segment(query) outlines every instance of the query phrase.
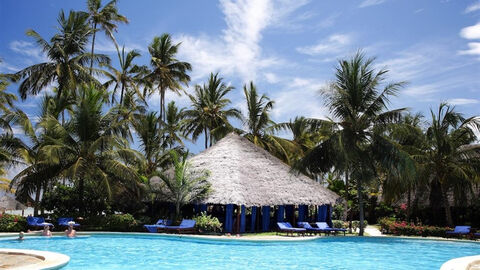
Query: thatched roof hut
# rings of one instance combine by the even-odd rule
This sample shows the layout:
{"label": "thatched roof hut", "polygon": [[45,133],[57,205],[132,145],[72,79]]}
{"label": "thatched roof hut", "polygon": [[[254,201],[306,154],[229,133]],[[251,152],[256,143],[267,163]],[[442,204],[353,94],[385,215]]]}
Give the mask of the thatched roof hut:
{"label": "thatched roof hut", "polygon": [[277,205],[314,205],[333,204],[338,199],[338,195],[304,175],[292,173],[290,167],[263,149],[255,145],[246,139],[236,134],[231,133],[211,147],[188,160],[193,171],[202,170],[208,170],[210,174],[208,180],[211,184],[212,191],[202,203],[215,204],[230,204],[250,206]]}

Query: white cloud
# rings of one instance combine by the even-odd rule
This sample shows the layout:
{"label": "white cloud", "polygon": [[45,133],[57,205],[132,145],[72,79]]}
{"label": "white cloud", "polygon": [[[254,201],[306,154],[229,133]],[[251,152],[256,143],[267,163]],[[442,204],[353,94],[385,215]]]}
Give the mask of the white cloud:
{"label": "white cloud", "polygon": [[272,83],[276,83],[280,81],[280,80],[276,74],[269,72],[265,72],[267,73],[264,73],[265,78],[267,82]]}
{"label": "white cloud", "polygon": [[480,39],[480,22],[477,23],[477,24],[463,28],[460,32],[460,36],[466,39]]}
{"label": "white cloud", "polygon": [[463,50],[459,51],[459,54],[466,55],[480,55],[480,42],[471,42],[466,45],[470,48],[467,50]]}
{"label": "white cloud", "polygon": [[317,44],[312,46],[298,47],[297,51],[304,54],[312,55],[331,54],[335,54],[339,53],[343,51],[351,44],[352,40],[351,35],[345,34],[334,34],[323,40]]}
{"label": "white cloud", "polygon": [[35,61],[40,62],[45,62],[49,60],[47,58],[41,49],[39,48],[33,43],[25,41],[21,41],[15,40],[10,43],[9,46],[11,50],[22,55],[27,56]]}
{"label": "white cloud", "polygon": [[222,70],[222,74],[239,76],[243,81],[255,80],[259,70],[278,65],[283,61],[279,58],[265,55],[262,51],[260,44],[263,31],[270,27],[279,27],[277,23],[291,15],[291,13],[307,3],[308,1],[279,0],[274,2],[273,0],[241,0],[239,1],[221,0],[220,5],[227,27],[222,31],[222,35],[218,37],[203,35],[198,36],[182,35],[177,38],[182,44],[179,53],[179,58],[189,62],[195,67],[192,73],[192,79],[197,79],[205,76],[214,71]]}
{"label": "white cloud", "polygon": [[320,90],[324,87],[325,83],[316,79],[296,77],[292,79],[287,80],[291,82],[285,84],[285,88],[273,94],[272,98],[275,102],[274,108],[272,114],[277,121],[287,121],[296,116],[301,116],[317,118],[325,118],[330,114],[327,108],[323,106],[322,100],[320,94]]}
{"label": "white cloud", "polygon": [[475,11],[480,10],[480,2],[478,1],[474,3],[473,3],[466,8],[464,12],[466,13],[470,13]]}
{"label": "white cloud", "polygon": [[453,98],[455,99],[451,99],[447,100],[448,103],[454,105],[463,105],[478,104],[480,101],[476,99],[460,98]]}
{"label": "white cloud", "polygon": [[336,13],[329,15],[329,16],[319,22],[318,27],[323,28],[327,28],[332,26],[336,23],[335,22],[340,15],[340,13]]}
{"label": "white cloud", "polygon": [[381,4],[387,1],[385,0],[365,0],[361,2],[359,6],[361,8],[377,5]]}
{"label": "white cloud", "polygon": [[0,63],[0,72],[5,73],[16,72],[20,70],[21,69],[17,67],[10,64],[2,60]]}

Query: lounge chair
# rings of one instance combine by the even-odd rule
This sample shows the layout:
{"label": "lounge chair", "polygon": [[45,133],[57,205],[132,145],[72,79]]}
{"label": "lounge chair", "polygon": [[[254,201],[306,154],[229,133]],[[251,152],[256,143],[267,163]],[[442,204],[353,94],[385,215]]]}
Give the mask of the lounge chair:
{"label": "lounge chair", "polygon": [[297,222],[297,226],[298,226],[307,230],[307,232],[315,234],[319,233],[318,234],[322,233],[322,232],[326,233],[328,232],[322,229],[313,227],[307,222]]}
{"label": "lounge chair", "polygon": [[453,231],[446,231],[446,236],[447,238],[450,236],[463,236],[468,235],[470,234],[471,226],[456,226]]}
{"label": "lounge chair", "polygon": [[154,233],[158,232],[158,228],[164,228],[172,224],[172,221],[170,220],[164,219],[160,219],[155,223],[157,224],[149,225],[144,225],[144,226],[150,233]]}
{"label": "lounge chair", "polygon": [[333,228],[329,226],[326,222],[316,222],[317,227],[323,230],[328,233],[333,232],[335,234],[339,232],[343,232],[345,237],[346,233],[346,229],[340,228]]}
{"label": "lounge chair", "polygon": [[304,228],[295,228],[288,222],[277,222],[277,225],[279,230],[277,233],[278,235],[278,232],[285,232],[287,235],[288,237],[289,232],[293,237],[293,233],[297,233],[298,235],[302,234],[300,235],[304,236],[307,230]]}
{"label": "lounge chair", "polygon": [[195,226],[196,222],[195,220],[183,219],[179,226],[166,226],[163,228],[157,228],[157,231],[163,231],[179,233],[195,233],[196,231]]}
{"label": "lounge chair", "polygon": [[[59,226],[64,226],[68,227],[69,225],[68,223],[72,221],[74,221],[74,219],[70,217],[61,217],[63,218],[58,218],[57,221]],[[81,224],[76,223],[72,226],[77,227],[81,226],[79,225]]]}
{"label": "lounge chair", "polygon": [[27,220],[27,222],[28,226],[36,228],[42,228],[47,225],[52,228],[55,226],[51,223],[47,223],[43,217],[38,217],[28,216],[26,220]]}
{"label": "lounge chair", "polygon": [[473,236],[474,240],[475,239],[479,238],[480,240],[480,233],[474,233]]}

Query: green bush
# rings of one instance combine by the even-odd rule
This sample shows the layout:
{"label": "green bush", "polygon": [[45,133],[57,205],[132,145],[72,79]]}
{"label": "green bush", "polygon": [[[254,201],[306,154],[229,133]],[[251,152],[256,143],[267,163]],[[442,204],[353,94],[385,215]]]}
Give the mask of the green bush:
{"label": "green bush", "polygon": [[130,214],[113,214],[115,215],[106,216],[105,219],[105,224],[104,229],[106,229],[110,231],[131,231],[136,230],[137,224],[137,222],[134,217]]}
{"label": "green bush", "polygon": [[334,228],[346,228],[348,227],[346,223],[345,225],[345,222],[341,220],[332,220],[332,224]]}
{"label": "green bush", "polygon": [[[359,229],[360,224],[360,221],[356,220],[355,220],[353,221],[352,222],[352,229],[355,231],[358,227]],[[362,227],[366,228],[368,224],[367,220],[364,220],[364,224],[363,222],[364,226]]]}
{"label": "green bush", "polygon": [[198,216],[193,219],[196,221],[196,227],[202,232],[220,232],[222,229],[222,224],[218,219],[218,218],[208,215],[204,212],[203,212]]}
{"label": "green bush", "polygon": [[26,218],[18,215],[6,214],[0,214],[0,232],[13,232],[26,231],[27,229],[27,225]]}

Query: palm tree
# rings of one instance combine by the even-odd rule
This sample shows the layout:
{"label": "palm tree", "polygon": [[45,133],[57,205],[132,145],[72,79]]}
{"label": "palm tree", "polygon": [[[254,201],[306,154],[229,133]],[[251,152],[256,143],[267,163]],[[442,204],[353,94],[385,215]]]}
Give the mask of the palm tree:
{"label": "palm tree", "polygon": [[137,188],[138,175],[133,166],[121,160],[128,160],[132,163],[140,164],[142,160],[141,154],[129,148],[128,143],[125,138],[128,125],[122,121],[118,122],[116,109],[112,109],[105,113],[101,110],[106,97],[104,90],[97,90],[93,85],[83,86],[80,90],[80,99],[74,107],[71,119],[63,125],[54,117],[48,117],[40,123],[41,127],[50,132],[44,136],[43,141],[42,152],[50,166],[58,166],[57,177],[66,178],[78,184],[80,201],[80,209],[83,215],[84,209],[84,187],[85,181],[95,181],[99,187],[103,187],[110,197],[112,185],[123,185],[132,188]]}
{"label": "palm tree", "polygon": [[182,84],[187,85],[190,80],[190,76],[186,73],[191,70],[191,66],[189,63],[180,61],[175,58],[181,43],[173,44],[170,35],[165,33],[159,37],[155,36],[148,48],[151,58],[150,62],[153,70],[147,77],[152,83],[157,85],[157,90],[160,96],[160,112],[159,119],[165,121],[165,94],[168,89],[179,94],[182,88]]}
{"label": "palm tree", "polygon": [[133,90],[139,98],[143,100],[143,96],[140,90],[139,91],[139,86],[142,82],[143,77],[147,72],[147,68],[144,66],[140,66],[133,64],[133,60],[137,57],[141,56],[139,52],[135,50],[130,51],[126,53],[123,46],[121,53],[117,50],[118,57],[120,66],[119,70],[109,65],[107,66],[110,72],[105,72],[105,74],[109,79],[104,85],[107,89],[111,84],[115,84],[112,95],[112,103],[116,102],[115,101],[115,96],[119,87],[121,90],[119,103],[121,107],[123,104],[124,91]]}
{"label": "palm tree", "polygon": [[348,163],[348,176],[356,183],[359,209],[360,229],[359,235],[363,235],[364,226],[363,196],[364,187],[376,177],[378,173],[377,168],[383,168],[384,172],[410,177],[416,170],[410,157],[386,137],[383,131],[386,125],[399,119],[404,109],[399,109],[387,111],[388,98],[396,94],[403,83],[391,83],[384,86],[382,90],[378,89],[384,81],[387,70],[376,71],[373,67],[373,59],[365,59],[363,54],[359,52],[349,60],[340,60],[336,70],[336,79],[324,93],[327,105],[335,120],[323,120],[326,126],[332,127],[331,135],[307,153],[305,157],[296,165],[300,168],[305,168],[314,173],[325,173],[335,167],[338,160]]}
{"label": "palm tree", "polygon": [[[91,55],[94,56],[94,50],[97,27],[101,27],[100,28],[110,40],[114,43],[118,52],[118,46],[116,41],[114,35],[118,27],[115,23],[128,23],[128,19],[124,16],[118,13],[117,4],[117,0],[113,0],[109,2],[102,8],[101,0],[87,0],[87,6],[89,21],[93,30],[91,49]],[[92,60],[90,63],[90,75],[92,75],[94,61]]]}
{"label": "palm tree", "polygon": [[185,122],[185,108],[179,109],[176,105],[174,101],[170,101],[167,107],[166,114],[166,122],[162,122],[162,127],[164,135],[162,146],[164,149],[169,148],[174,148],[175,145],[180,145],[178,146],[185,147],[183,142],[186,138],[183,131]]}
{"label": "palm tree", "polygon": [[164,198],[167,198],[173,202],[175,206],[175,213],[174,220],[177,220],[180,216],[180,211],[182,206],[189,203],[200,200],[206,197],[210,191],[210,184],[207,180],[209,173],[208,171],[192,172],[194,171],[189,170],[189,164],[187,160],[188,152],[180,156],[176,151],[172,150],[170,153],[171,159],[173,162],[173,172],[169,173],[159,173],[162,183],[158,189],[158,192],[164,195]]}
{"label": "palm tree", "polygon": [[247,116],[245,119],[245,125],[247,128],[243,136],[256,145],[268,151],[288,164],[290,163],[290,153],[296,150],[293,143],[286,139],[275,136],[273,132],[275,129],[275,122],[271,120],[269,113],[273,106],[274,102],[269,100],[269,98],[264,94],[261,96],[258,95],[255,85],[251,81],[249,85],[250,86],[244,85],[244,92],[247,104]]}
{"label": "palm tree", "polygon": [[452,190],[455,196],[470,189],[468,187],[479,179],[480,167],[480,145],[473,143],[477,140],[474,131],[479,129],[480,125],[480,120],[474,117],[464,119],[463,115],[455,111],[455,107],[442,102],[435,113],[432,109],[431,112],[431,122],[426,132],[426,146],[420,154],[414,155],[415,159],[431,177],[432,186],[436,185],[440,187],[441,197],[443,205],[445,209],[445,221],[448,226],[453,225],[452,217],[450,208],[449,195]]}
{"label": "palm tree", "polygon": [[78,12],[70,11],[67,19],[62,9],[59,16],[58,21],[60,25],[60,33],[55,34],[49,42],[42,38],[38,33],[33,30],[28,30],[27,35],[33,37],[42,50],[47,54],[48,61],[43,63],[33,65],[18,72],[14,75],[16,81],[23,80],[18,88],[22,99],[25,99],[29,94],[36,95],[54,82],[58,83],[57,90],[57,97],[61,97],[64,94],[68,96],[72,94],[78,84],[86,82],[95,82],[99,84],[97,80],[90,74],[85,66],[87,62],[92,61],[104,64],[109,64],[109,58],[104,55],[93,55],[86,52],[85,48],[92,31],[87,25],[88,14],[84,12]]}
{"label": "palm tree", "polygon": [[199,135],[203,133],[205,137],[205,148],[208,148],[208,141],[212,145],[213,141],[221,138],[228,132],[234,129],[229,122],[229,118],[243,119],[242,118],[240,111],[234,108],[226,108],[232,102],[225,96],[234,89],[232,86],[228,86],[223,82],[223,78],[219,77],[217,72],[216,74],[211,73],[207,84],[202,86],[196,85],[195,90],[195,95],[189,95],[192,105],[192,109],[186,111],[185,113],[188,119],[185,128],[187,134],[192,134],[192,138],[195,142]]}

